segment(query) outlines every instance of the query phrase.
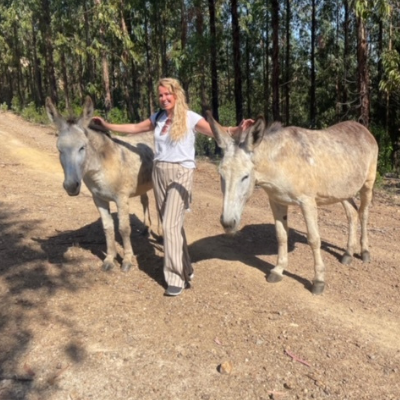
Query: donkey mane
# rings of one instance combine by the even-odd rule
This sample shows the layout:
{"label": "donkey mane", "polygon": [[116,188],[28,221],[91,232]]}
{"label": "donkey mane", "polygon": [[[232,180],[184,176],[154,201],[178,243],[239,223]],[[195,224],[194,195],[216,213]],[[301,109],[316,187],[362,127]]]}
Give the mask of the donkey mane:
{"label": "donkey mane", "polygon": [[284,128],[281,122],[274,122],[269,125],[270,126],[266,129],[265,134],[266,135],[272,135],[277,133],[283,129]]}
{"label": "donkey mane", "polygon": [[110,133],[110,131],[99,125],[92,123],[90,123],[88,127],[89,128],[93,131],[97,133],[103,134],[107,136],[111,139],[112,139],[112,137]]}
{"label": "donkey mane", "polygon": [[[110,131],[99,125],[90,122],[88,126],[88,128],[97,133],[100,133],[105,135],[111,138],[111,136]],[[71,126],[74,125],[78,124],[79,120],[80,119],[75,116],[71,115],[66,119],[67,124]]]}
{"label": "donkey mane", "polygon": [[68,116],[66,120],[67,124],[72,125],[76,124],[77,122],[77,118],[75,116],[71,115],[69,116]]}

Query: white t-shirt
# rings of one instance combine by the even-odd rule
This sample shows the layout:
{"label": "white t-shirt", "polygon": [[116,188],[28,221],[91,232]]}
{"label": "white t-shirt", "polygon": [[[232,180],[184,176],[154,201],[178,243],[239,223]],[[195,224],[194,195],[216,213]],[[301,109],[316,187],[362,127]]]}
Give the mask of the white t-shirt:
{"label": "white t-shirt", "polygon": [[155,161],[161,161],[174,163],[178,163],[184,167],[192,169],[196,168],[195,159],[195,142],[196,136],[195,127],[199,121],[204,117],[192,111],[187,111],[187,123],[188,131],[185,137],[177,142],[171,141],[169,130],[166,134],[161,134],[162,129],[164,126],[167,119],[167,114],[163,112],[156,123],[155,121],[157,113],[151,115],[150,120],[155,127],[154,131],[155,139]]}

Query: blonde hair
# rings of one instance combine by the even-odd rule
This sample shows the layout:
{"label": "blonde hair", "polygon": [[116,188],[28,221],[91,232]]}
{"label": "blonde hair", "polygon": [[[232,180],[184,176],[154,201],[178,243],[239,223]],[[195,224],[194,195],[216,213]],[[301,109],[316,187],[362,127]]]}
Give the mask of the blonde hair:
{"label": "blonde hair", "polygon": [[171,128],[170,133],[170,137],[172,141],[176,142],[182,139],[187,133],[187,111],[190,109],[186,101],[186,95],[179,81],[173,78],[161,78],[158,83],[158,87],[161,86],[167,89],[170,93],[174,94],[175,98],[175,104]]}

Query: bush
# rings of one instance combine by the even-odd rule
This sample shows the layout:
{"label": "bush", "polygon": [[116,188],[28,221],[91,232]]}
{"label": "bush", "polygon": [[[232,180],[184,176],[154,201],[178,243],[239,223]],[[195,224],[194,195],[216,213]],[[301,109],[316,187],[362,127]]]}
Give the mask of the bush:
{"label": "bush", "polygon": [[129,123],[129,119],[127,115],[127,113],[125,109],[122,110],[118,108],[112,108],[108,114],[107,119],[109,121],[112,123],[118,124],[125,123]]}
{"label": "bush", "polygon": [[20,114],[23,118],[31,122],[37,123],[40,124],[47,124],[48,122],[48,117],[43,107],[41,107],[37,109],[33,101],[27,105],[28,106],[23,109],[22,110]]}
{"label": "bush", "polygon": [[392,160],[393,148],[390,136],[384,128],[380,126],[375,126],[370,128],[374,135],[378,143],[379,148],[378,161],[378,171],[381,176],[383,176],[387,173],[393,171]]}
{"label": "bush", "polygon": [[12,99],[11,104],[11,108],[16,114],[20,114],[22,109],[22,106],[18,98],[19,97],[14,96]]}
{"label": "bush", "polygon": [[210,137],[200,134],[199,133],[196,137],[195,150],[196,156],[205,157],[212,157],[215,155],[216,143],[214,139]]}

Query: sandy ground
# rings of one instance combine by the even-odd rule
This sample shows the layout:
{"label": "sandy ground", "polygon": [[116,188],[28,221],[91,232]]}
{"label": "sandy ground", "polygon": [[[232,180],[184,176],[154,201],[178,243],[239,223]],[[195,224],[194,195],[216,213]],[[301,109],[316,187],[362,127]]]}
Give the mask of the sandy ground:
{"label": "sandy ground", "polygon": [[[192,287],[177,298],[163,297],[162,248],[152,237],[142,236],[141,207],[138,199],[131,199],[132,240],[138,266],[125,274],[118,267],[109,272],[101,271],[105,242],[98,213],[86,188],[78,197],[70,198],[62,189],[63,173],[57,158],[55,128],[30,124],[10,113],[1,113],[0,120],[0,400],[7,400],[120,400],[322,399],[400,399],[400,192],[395,180],[390,191],[377,190],[370,214],[370,237],[372,262],[364,265],[357,257],[349,267],[341,265],[338,259],[344,250],[347,232],[345,216],[340,204],[320,209],[320,230],[323,243],[322,255],[327,266],[326,289],[322,296],[313,296],[309,290],[313,272],[312,254],[306,240],[304,222],[298,208],[290,209],[289,267],[282,282],[275,284],[266,283],[266,275],[275,263],[277,248],[272,217],[266,195],[258,188],[245,208],[241,231],[234,237],[225,236],[219,223],[222,201],[216,164],[200,160],[196,173],[192,207],[185,224],[196,275]],[[151,194],[152,217],[155,221],[154,199]]]}

